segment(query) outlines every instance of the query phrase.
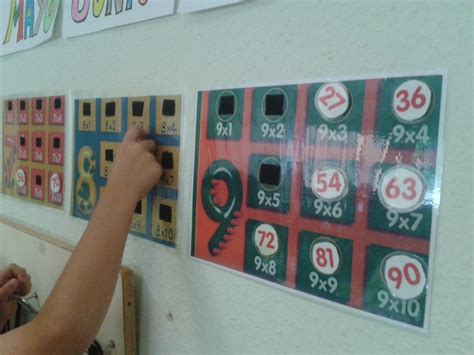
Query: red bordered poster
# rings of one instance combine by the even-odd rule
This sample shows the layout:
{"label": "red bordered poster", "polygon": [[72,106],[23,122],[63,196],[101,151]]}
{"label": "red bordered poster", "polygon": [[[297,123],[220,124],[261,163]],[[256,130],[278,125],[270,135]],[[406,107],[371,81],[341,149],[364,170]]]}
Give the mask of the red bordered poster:
{"label": "red bordered poster", "polygon": [[442,151],[440,144],[442,138],[446,77],[444,72],[362,78],[342,78],[302,83],[291,83],[200,91],[198,98],[194,186],[192,256],[206,262],[311,298],[417,329],[427,329],[436,223],[439,200]]}

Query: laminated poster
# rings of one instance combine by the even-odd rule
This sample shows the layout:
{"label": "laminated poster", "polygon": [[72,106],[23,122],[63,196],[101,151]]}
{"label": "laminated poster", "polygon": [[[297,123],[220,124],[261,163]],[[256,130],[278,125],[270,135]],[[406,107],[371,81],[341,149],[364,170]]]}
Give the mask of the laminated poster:
{"label": "laminated poster", "polygon": [[65,140],[66,96],[51,96],[49,97],[38,97],[4,98],[3,103],[3,115],[1,119],[3,123],[2,186],[2,193],[24,200],[62,209],[64,198],[64,162]]}
{"label": "laminated poster", "polygon": [[[163,174],[159,182],[145,198],[136,205],[130,229],[131,234],[172,247],[176,245],[176,226],[178,207],[178,199],[182,98],[178,95],[171,96],[154,96],[76,99],[74,106],[74,166],[72,196],[72,214],[77,217],[89,220],[97,204],[113,165],[118,147],[128,129],[135,126],[143,128],[158,145],[157,157],[163,168]],[[140,174],[140,171],[134,171],[133,174]]]}
{"label": "laminated poster", "polygon": [[441,183],[443,123],[446,79],[445,72],[438,73],[324,80],[311,82],[242,87],[200,91],[198,95],[193,214],[192,256],[200,260],[312,299],[412,328],[426,330],[428,322],[434,246]]}

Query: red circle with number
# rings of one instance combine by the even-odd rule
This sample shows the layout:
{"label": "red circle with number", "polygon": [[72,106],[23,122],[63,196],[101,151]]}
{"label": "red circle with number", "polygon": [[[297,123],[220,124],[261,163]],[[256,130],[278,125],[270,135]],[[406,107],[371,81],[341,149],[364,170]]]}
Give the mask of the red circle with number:
{"label": "red circle with number", "polygon": [[25,186],[26,182],[26,175],[23,169],[19,168],[16,173],[16,178],[17,186],[21,188]]}
{"label": "red circle with number", "polygon": [[261,224],[255,229],[253,237],[254,244],[259,254],[265,257],[270,257],[277,253],[279,249],[279,240],[278,233],[272,225],[268,224]]}
{"label": "red circle with number", "polygon": [[423,293],[426,287],[427,280],[423,263],[417,256],[407,253],[392,253],[383,260],[381,266],[381,272],[386,286],[395,297],[406,300],[418,297]]}
{"label": "red circle with number", "polygon": [[419,80],[409,80],[402,83],[396,90],[394,94],[392,106],[396,116],[404,123],[414,123],[424,118],[428,111],[431,104],[432,94],[430,89],[427,84]]}
{"label": "red circle with number", "polygon": [[314,194],[320,199],[327,202],[333,202],[338,201],[345,197],[348,191],[348,179],[347,175],[343,169],[334,165],[325,165],[316,170],[312,175],[311,184],[311,188]]}
{"label": "red circle with number", "polygon": [[314,101],[315,106],[325,121],[334,122],[342,120],[345,114],[349,111],[350,105],[350,96],[345,84],[338,82],[324,83],[318,90],[315,96]]}
{"label": "red circle with number", "polygon": [[337,272],[340,266],[341,262],[341,256],[338,247],[330,239],[326,238],[321,238],[314,241],[310,249],[310,257],[312,264],[317,271],[325,275],[332,275]]}
{"label": "red circle with number", "polygon": [[378,186],[378,195],[380,200],[385,207],[390,210],[403,213],[414,211],[423,203],[426,192],[426,182],[424,177],[418,170],[411,166],[405,165],[397,165],[387,170],[383,173]]}
{"label": "red circle with number", "polygon": [[55,173],[54,172],[51,176],[50,181],[50,189],[53,193],[57,193],[60,191],[61,187],[61,180],[59,174]]}

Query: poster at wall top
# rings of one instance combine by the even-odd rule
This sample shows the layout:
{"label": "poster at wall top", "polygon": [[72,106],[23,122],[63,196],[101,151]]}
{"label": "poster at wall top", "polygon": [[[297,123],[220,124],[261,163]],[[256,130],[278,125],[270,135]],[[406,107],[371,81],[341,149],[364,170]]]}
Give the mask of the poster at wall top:
{"label": "poster at wall top", "polygon": [[54,28],[56,18],[61,0],[46,0],[42,1],[24,0],[5,0],[0,2],[0,56],[1,56],[28,49],[36,46],[51,38]]}
{"label": "poster at wall top", "polygon": [[174,10],[174,0],[64,0],[64,10],[62,28],[62,36],[67,38],[97,32],[106,29],[173,14]]}
{"label": "poster at wall top", "polygon": [[185,13],[205,10],[217,7],[234,4],[242,2],[242,0],[179,0],[178,13]]}

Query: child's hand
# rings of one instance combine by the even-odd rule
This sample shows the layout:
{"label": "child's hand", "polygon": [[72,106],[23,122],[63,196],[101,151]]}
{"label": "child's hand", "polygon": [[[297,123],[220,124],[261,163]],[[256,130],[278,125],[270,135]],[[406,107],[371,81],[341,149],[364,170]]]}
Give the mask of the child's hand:
{"label": "child's hand", "polygon": [[142,129],[136,128],[130,128],[126,134],[121,144],[118,149],[107,184],[107,192],[114,194],[120,194],[121,197],[129,197],[134,205],[144,198],[153,186],[157,184],[162,174],[162,168],[156,157],[156,145],[154,141],[146,138],[146,133]]}
{"label": "child's hand", "polygon": [[15,264],[11,264],[6,268],[0,271],[0,327],[3,327],[4,323],[15,315],[17,307],[17,302],[13,297],[14,293],[20,296],[25,296],[31,292],[31,277],[24,268],[22,268]]}

